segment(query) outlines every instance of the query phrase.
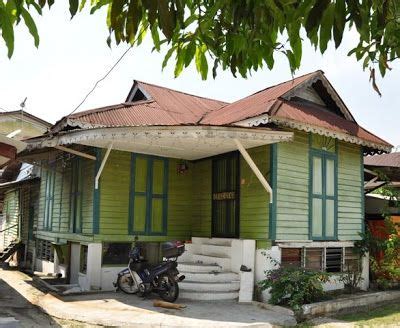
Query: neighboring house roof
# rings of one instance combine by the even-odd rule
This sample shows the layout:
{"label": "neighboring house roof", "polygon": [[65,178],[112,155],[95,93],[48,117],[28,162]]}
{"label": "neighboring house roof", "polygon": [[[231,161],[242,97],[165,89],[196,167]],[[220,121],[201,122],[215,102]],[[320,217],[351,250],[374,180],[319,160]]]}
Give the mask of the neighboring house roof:
{"label": "neighboring house roof", "polygon": [[382,155],[366,156],[364,158],[364,165],[370,166],[383,167],[391,167],[400,168],[400,152],[393,152],[395,153],[381,154]]}
{"label": "neighboring house roof", "polygon": [[393,146],[359,126],[345,104],[321,71],[316,71],[268,88],[230,104],[220,101],[196,96],[147,83],[135,81],[125,103],[76,113],[66,117],[57,122],[51,129],[50,134],[77,129],[87,129],[103,127],[167,126],[189,125],[230,126],[251,127],[259,125],[273,127],[287,127],[333,137],[348,142],[358,144],[373,150],[389,152]]}
{"label": "neighboring house roof", "polygon": [[26,111],[18,110],[14,110],[16,111],[12,111],[0,112],[0,117],[3,116],[19,117],[18,118],[24,117],[36,122],[45,127],[51,128],[52,124],[34,115],[33,115]]}

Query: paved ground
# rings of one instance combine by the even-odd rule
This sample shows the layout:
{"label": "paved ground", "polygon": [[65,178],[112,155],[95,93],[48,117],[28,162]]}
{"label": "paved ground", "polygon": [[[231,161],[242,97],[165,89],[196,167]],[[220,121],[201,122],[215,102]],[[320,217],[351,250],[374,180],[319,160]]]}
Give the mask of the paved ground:
{"label": "paved ground", "polygon": [[[70,321],[63,322],[55,318],[84,322],[96,325],[114,326],[149,327],[269,327],[276,325],[288,326],[295,324],[294,317],[259,308],[253,305],[238,304],[234,302],[198,302],[179,300],[188,307],[180,311],[153,307],[151,298],[144,300],[134,296],[114,292],[57,298],[49,294],[45,294],[32,286],[30,277],[20,272],[14,271],[4,271],[0,270],[0,276],[5,284],[3,287],[11,292],[4,291],[8,295],[15,295],[10,299],[4,301],[5,303],[20,304],[30,313],[28,318],[24,318],[28,324],[24,327],[73,327]],[[32,304],[36,305],[45,310],[53,319],[39,312]]]}
{"label": "paved ground", "polygon": [[5,282],[1,277],[2,275],[0,270],[0,327],[5,326],[5,322],[12,323],[20,327],[41,327],[45,328],[54,327],[94,327],[96,326],[84,325],[74,321],[64,320],[60,320],[52,317],[42,312],[41,309],[31,303],[20,294],[12,287]]}

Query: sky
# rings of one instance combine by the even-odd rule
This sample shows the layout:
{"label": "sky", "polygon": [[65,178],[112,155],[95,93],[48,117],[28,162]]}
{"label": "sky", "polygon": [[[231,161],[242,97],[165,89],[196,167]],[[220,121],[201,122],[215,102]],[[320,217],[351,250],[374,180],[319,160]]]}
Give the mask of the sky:
{"label": "sky", "polygon": [[[19,110],[19,105],[27,96],[26,111],[52,123],[73,111],[98,80],[106,73],[128,47],[125,43],[111,48],[106,45],[107,32],[104,10],[92,15],[85,11],[70,20],[67,1],[55,3],[50,11],[46,9],[42,16],[34,16],[39,29],[40,39],[39,49],[35,48],[32,38],[23,24],[16,28],[15,52],[11,59],[7,58],[5,45],[0,42],[0,108],[7,110]],[[156,84],[194,94],[231,102],[292,77],[285,57],[276,55],[274,69],[270,71],[266,68],[253,74],[246,79],[233,77],[229,71],[219,73],[215,80],[210,76],[207,81],[202,81],[193,64],[175,79],[173,73],[173,60],[164,71],[161,71],[163,53],[151,52],[152,46],[151,41],[148,37],[140,47],[132,49],[112,72],[96,89],[78,111],[124,102],[134,79]],[[347,53],[357,42],[356,34],[350,31],[346,35],[340,48],[336,50],[331,42],[324,56],[319,55],[306,41],[304,46],[302,66],[295,76],[302,75],[319,69],[323,70],[360,125],[396,146],[400,146],[400,63],[396,63],[382,80],[379,76],[377,81],[383,96],[379,97],[369,83],[369,71],[363,71],[360,63],[353,57],[348,57]]]}

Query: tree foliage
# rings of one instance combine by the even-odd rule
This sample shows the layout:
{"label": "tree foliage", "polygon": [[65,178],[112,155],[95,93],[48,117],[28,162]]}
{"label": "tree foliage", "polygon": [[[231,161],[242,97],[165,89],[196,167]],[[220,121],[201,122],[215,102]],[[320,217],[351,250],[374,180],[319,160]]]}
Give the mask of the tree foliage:
{"label": "tree foliage", "polygon": [[[309,39],[312,45],[323,54],[332,40],[337,49],[342,41],[343,35],[351,28],[356,28],[358,40],[353,49],[349,49],[349,55],[354,55],[364,69],[370,67],[373,80],[376,65],[383,77],[390,67],[390,63],[400,57],[400,4],[398,0],[90,0],[69,0],[71,18],[86,6],[90,6],[90,10],[92,14],[104,6],[107,10],[106,24],[111,34],[107,41],[110,45],[113,38],[116,43],[140,44],[146,32],[151,32],[155,50],[159,51],[163,46],[168,49],[163,63],[163,67],[174,57],[176,77],[193,61],[202,78],[206,79],[210,70],[215,78],[218,68],[229,69],[235,77],[238,73],[244,77],[265,66],[272,70],[274,64],[274,57],[278,51],[286,56],[292,73],[301,66],[303,38]],[[8,49],[8,57],[12,56],[14,48],[14,26],[22,20],[32,34],[36,47],[39,43],[38,31],[29,11],[34,10],[40,14],[45,6],[51,7],[55,0],[0,0],[0,25],[2,36]]]}

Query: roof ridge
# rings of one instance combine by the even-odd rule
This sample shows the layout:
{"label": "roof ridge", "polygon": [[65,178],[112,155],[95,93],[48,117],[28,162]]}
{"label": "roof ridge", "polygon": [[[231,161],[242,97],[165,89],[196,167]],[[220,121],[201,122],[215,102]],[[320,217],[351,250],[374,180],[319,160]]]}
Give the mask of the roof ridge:
{"label": "roof ridge", "polygon": [[178,90],[155,84],[142,81],[138,80],[134,80],[134,82],[145,84],[159,88],[161,88],[166,89],[171,91],[176,92],[190,96],[204,99],[214,101],[221,102],[225,104],[229,104],[230,103],[222,100],[201,96]]}
{"label": "roof ridge", "polygon": [[71,115],[66,116],[63,118],[73,118],[71,119],[78,118],[80,116],[88,114],[97,113],[113,109],[117,109],[123,107],[141,105],[139,104],[150,103],[158,103],[153,99],[149,99],[151,100],[141,100],[133,102],[125,102],[117,104],[100,107],[83,111],[78,112]]}
{"label": "roof ridge", "polygon": [[[317,73],[321,73],[323,74],[325,73],[321,70],[317,70],[315,71],[301,75],[297,77],[272,85],[263,89],[253,93],[243,98],[236,100],[239,101],[240,101],[247,98],[252,96],[270,89],[292,81],[293,82],[298,79],[302,78],[308,75],[312,75]],[[277,99],[281,96],[274,98]]]}

